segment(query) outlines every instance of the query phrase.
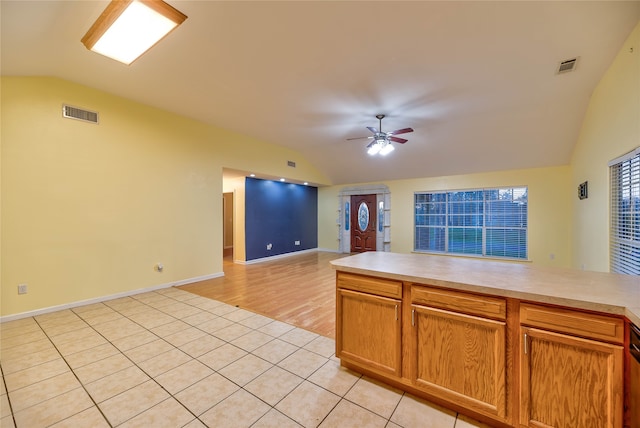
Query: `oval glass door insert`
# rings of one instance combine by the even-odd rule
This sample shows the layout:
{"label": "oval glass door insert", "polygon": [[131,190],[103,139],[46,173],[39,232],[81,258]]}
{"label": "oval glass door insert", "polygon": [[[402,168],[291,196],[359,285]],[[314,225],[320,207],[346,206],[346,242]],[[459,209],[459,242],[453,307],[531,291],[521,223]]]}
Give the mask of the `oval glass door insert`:
{"label": "oval glass door insert", "polygon": [[364,232],[367,228],[369,224],[369,210],[367,205],[365,202],[361,202],[358,208],[358,225],[360,230]]}

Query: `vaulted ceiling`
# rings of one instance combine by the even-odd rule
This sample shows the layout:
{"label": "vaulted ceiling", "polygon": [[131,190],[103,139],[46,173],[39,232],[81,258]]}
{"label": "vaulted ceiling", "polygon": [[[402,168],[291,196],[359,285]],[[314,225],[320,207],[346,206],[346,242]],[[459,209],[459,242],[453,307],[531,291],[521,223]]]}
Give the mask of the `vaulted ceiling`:
{"label": "vaulted ceiling", "polygon": [[[1,1],[1,69],[3,75],[45,75],[59,77],[297,150],[336,184],[444,175],[569,164],[591,94],[640,17],[640,1],[538,1],[534,2],[436,1],[167,1],[188,16],[185,23],[132,65],[126,66],[86,50],[79,40],[107,5],[106,1]],[[385,131],[411,126],[416,131],[402,136],[410,140],[385,158],[367,156],[365,148],[369,140],[345,141],[349,138],[371,135],[365,127],[378,125],[375,114],[387,114],[382,124]],[[579,57],[574,72],[556,74],[559,62]]]}

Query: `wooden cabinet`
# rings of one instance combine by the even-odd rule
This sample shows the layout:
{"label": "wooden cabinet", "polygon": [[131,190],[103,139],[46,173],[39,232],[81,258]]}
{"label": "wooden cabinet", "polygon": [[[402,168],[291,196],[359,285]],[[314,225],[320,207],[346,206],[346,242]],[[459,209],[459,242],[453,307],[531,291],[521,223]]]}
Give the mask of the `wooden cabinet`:
{"label": "wooden cabinet", "polygon": [[601,341],[605,339],[622,344],[623,320],[586,313],[522,304],[520,312],[521,330],[521,376],[520,421],[523,427],[555,427],[559,428],[586,427],[621,427],[623,418],[623,346]]}
{"label": "wooden cabinet", "polygon": [[336,354],[346,366],[386,381],[397,387],[495,426],[550,428],[622,428],[624,421],[624,372],[625,328],[623,318],[520,301],[514,298],[491,296],[435,286],[342,272],[337,273]]}
{"label": "wooden cabinet", "polygon": [[628,369],[628,390],[627,399],[628,419],[625,426],[629,428],[640,427],[640,328],[629,322],[629,348],[627,357],[629,366]]}
{"label": "wooden cabinet", "polygon": [[636,360],[631,355],[630,359],[629,376],[629,427],[640,427],[640,362]]}
{"label": "wooden cabinet", "polygon": [[360,365],[381,374],[401,376],[401,323],[400,319],[402,304],[401,300],[402,284],[398,282],[344,274],[339,274],[338,278],[336,322],[336,355],[343,360]]}
{"label": "wooden cabinet", "polygon": [[412,286],[411,329],[412,380],[417,388],[435,396],[455,403],[477,412],[483,413],[503,420],[507,417],[506,382],[506,324],[504,320],[506,304],[504,300],[418,286]]}

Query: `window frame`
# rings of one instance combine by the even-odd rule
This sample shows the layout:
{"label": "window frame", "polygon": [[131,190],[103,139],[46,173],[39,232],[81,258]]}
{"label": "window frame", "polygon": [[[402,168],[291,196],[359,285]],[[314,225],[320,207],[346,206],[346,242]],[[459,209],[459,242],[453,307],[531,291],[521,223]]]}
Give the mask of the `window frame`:
{"label": "window frame", "polygon": [[[640,275],[640,263],[636,266],[634,261],[640,261],[640,252],[640,147],[609,162],[609,189],[610,193],[609,202],[609,272],[633,275]],[[629,210],[621,209],[624,202],[623,193],[629,193]],[[625,234],[631,238],[624,238]],[[631,201],[636,198],[635,202]]]}
{"label": "window frame", "polygon": [[[527,185],[520,185],[516,186],[505,186],[467,189],[457,189],[422,191],[415,191],[413,199],[413,252],[431,254],[458,256],[485,259],[494,259],[514,261],[529,261],[529,216],[528,195],[529,189]],[[494,211],[488,211],[487,207],[491,202],[500,201],[500,199],[488,199],[487,195],[492,191],[503,192],[510,192],[512,202],[514,198],[514,189],[523,189],[522,195],[526,195],[526,206],[524,210],[524,226],[511,226],[507,224],[496,225],[486,219],[492,214],[496,216]],[[524,231],[524,253],[521,257],[490,254],[487,244],[487,232],[493,230]],[[450,220],[467,215],[459,213],[453,214],[449,212],[450,204],[458,202],[450,200],[450,195],[464,193],[470,194],[476,192],[481,192],[482,200],[474,203],[482,203],[482,211],[479,215],[477,212],[468,214],[474,216],[481,216],[481,225],[456,225]],[[480,253],[464,252],[453,252],[450,247],[450,233],[451,229],[466,231],[480,230],[481,238],[476,240],[474,245],[480,244]],[[435,241],[443,245],[444,250],[418,248],[418,239],[419,229],[427,228],[436,231]],[[439,203],[444,205],[444,213],[439,211],[431,216],[423,214],[421,218],[418,212],[418,204],[428,204],[431,203]],[[430,223],[436,215],[442,217],[434,223]],[[418,196],[422,196],[429,200],[418,201]],[[435,229],[444,229],[444,232],[439,232]],[[435,238],[428,237],[427,241],[431,241]]]}

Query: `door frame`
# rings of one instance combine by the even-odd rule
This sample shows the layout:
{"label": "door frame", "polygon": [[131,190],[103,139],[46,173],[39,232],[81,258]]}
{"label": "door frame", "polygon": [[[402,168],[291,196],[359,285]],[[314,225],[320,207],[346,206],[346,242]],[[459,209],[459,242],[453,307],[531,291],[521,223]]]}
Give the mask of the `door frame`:
{"label": "door frame", "polygon": [[389,252],[391,243],[390,236],[390,217],[391,201],[389,188],[383,184],[368,185],[347,187],[341,189],[338,195],[339,205],[338,211],[339,215],[337,222],[339,230],[338,235],[339,244],[338,249],[338,253],[350,253],[351,245],[350,215],[349,211],[351,196],[372,194],[376,195],[377,216],[376,233],[376,247],[377,251]]}
{"label": "door frame", "polygon": [[229,251],[233,260],[233,251],[235,239],[234,236],[235,219],[234,200],[234,191],[230,192],[223,192],[222,196],[223,202],[223,258]]}

